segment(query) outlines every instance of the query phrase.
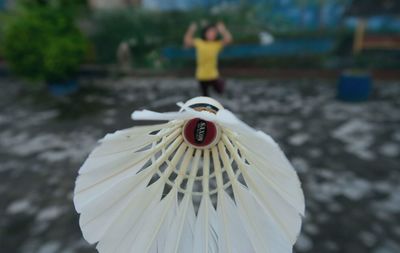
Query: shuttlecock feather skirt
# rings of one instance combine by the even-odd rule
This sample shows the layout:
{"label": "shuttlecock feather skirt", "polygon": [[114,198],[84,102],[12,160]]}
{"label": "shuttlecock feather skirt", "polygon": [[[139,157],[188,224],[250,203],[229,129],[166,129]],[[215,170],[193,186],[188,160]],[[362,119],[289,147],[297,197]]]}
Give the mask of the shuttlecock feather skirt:
{"label": "shuttlecock feather skirt", "polygon": [[[80,223],[85,239],[91,243],[96,243],[100,253],[118,252],[125,253],[290,253],[298,235],[301,225],[301,217],[304,213],[304,199],[299,180],[296,173],[276,143],[266,134],[252,129],[237,119],[224,109],[215,115],[188,109],[184,112],[162,114],[146,111],[136,112],[133,118],[171,120],[167,123],[158,125],[134,127],[107,135],[100,141],[100,145],[92,152],[80,170],[76,184],[74,201],[76,209],[80,214]],[[217,123],[221,130],[218,142],[210,148],[198,149],[187,143],[182,135],[184,124],[190,118],[200,118]]]}

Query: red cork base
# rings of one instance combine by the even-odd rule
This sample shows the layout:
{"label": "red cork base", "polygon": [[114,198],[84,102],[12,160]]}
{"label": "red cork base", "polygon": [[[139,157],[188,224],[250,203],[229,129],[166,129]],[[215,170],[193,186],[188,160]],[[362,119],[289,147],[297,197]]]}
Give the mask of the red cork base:
{"label": "red cork base", "polygon": [[185,141],[190,145],[194,147],[203,149],[208,148],[216,144],[219,139],[220,134],[219,133],[219,129],[215,123],[197,118],[187,121],[183,128],[183,136]]}

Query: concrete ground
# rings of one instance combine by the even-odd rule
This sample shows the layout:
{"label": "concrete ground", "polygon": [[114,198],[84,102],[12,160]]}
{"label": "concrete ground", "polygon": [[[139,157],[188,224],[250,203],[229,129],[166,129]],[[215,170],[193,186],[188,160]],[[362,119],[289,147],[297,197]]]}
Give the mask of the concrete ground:
{"label": "concrete ground", "polygon": [[[308,79],[295,81],[271,80],[228,80],[226,95],[216,98],[247,123],[268,133],[280,144],[298,172],[302,181],[306,198],[306,215],[301,234],[294,251],[301,253],[367,253],[400,253],[400,82],[376,82],[373,97],[366,103],[346,103],[335,100],[335,82]],[[72,201],[72,193],[78,169],[98,139],[108,132],[129,127],[135,124],[130,118],[130,113],[134,110],[143,108],[160,111],[177,110],[175,103],[198,95],[196,83],[190,79],[163,79],[159,78],[82,80],[83,90],[69,98],[53,98],[42,92],[25,90],[20,82],[2,78],[0,85],[0,253],[90,253],[96,251],[82,239]]]}

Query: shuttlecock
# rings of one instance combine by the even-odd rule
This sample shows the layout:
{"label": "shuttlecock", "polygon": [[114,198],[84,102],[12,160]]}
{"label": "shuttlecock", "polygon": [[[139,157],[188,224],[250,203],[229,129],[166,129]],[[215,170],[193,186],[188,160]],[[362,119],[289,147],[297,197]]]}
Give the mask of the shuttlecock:
{"label": "shuttlecock", "polygon": [[274,39],[273,35],[268,32],[264,31],[263,31],[259,33],[259,36],[260,44],[265,46],[268,45],[269,45],[273,43],[275,39]]}
{"label": "shuttlecock", "polygon": [[251,128],[237,118],[216,101],[206,97],[197,97],[185,103],[177,103],[181,108],[179,112],[159,113],[145,110],[132,113],[133,120],[159,120],[168,122],[159,125],[139,126],[109,134],[105,136],[80,169],[75,189],[74,202],[76,209],[80,215],[80,225],[85,239],[90,243],[98,243],[97,248],[100,253],[238,253],[290,253],[301,228],[301,217],[304,213],[304,197],[297,174],[277,144],[267,135]]}

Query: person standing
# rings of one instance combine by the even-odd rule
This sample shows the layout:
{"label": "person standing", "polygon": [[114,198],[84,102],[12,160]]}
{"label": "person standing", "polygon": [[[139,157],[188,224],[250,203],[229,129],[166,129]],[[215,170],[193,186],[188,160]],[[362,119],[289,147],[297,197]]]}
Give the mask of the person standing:
{"label": "person standing", "polygon": [[[203,28],[201,38],[193,38],[197,30],[197,26],[194,22],[190,25],[184,37],[184,44],[186,48],[194,47],[196,50],[196,79],[198,80],[203,96],[209,96],[209,88],[211,87],[220,94],[223,94],[225,83],[220,77],[218,69],[218,57],[223,47],[233,42],[233,39],[231,34],[222,21],[218,23],[209,25]],[[218,38],[220,34],[222,38]]]}

